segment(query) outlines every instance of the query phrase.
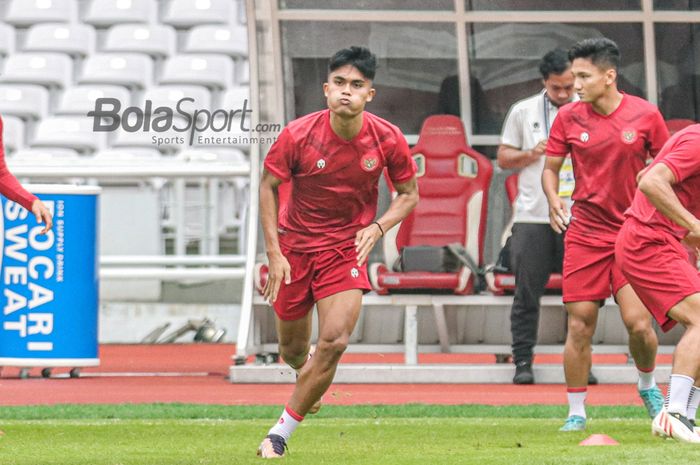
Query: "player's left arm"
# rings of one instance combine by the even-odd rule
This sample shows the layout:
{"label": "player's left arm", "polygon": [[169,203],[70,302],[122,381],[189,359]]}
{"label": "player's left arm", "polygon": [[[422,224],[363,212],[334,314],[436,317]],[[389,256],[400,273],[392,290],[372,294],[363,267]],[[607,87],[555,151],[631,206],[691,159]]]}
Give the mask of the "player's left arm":
{"label": "player's left arm", "polygon": [[665,163],[661,162],[650,167],[645,173],[639,182],[639,189],[649,200],[656,208],[660,212],[675,223],[689,231],[684,240],[687,244],[695,249],[700,248],[700,220],[683,206],[673,189],[673,185],[677,183],[676,177],[671,169]]}
{"label": "player's left arm", "polygon": [[392,201],[387,211],[375,222],[357,232],[355,242],[357,254],[358,266],[362,266],[366,260],[370,252],[378,240],[389,230],[408,216],[418,203],[419,197],[417,181],[415,175],[407,181],[402,183],[395,183],[394,186],[398,195]]}

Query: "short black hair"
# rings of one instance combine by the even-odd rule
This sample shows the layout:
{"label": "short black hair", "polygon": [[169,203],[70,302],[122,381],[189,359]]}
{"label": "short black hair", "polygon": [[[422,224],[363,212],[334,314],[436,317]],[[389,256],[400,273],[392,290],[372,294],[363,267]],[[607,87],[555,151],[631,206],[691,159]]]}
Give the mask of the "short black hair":
{"label": "short black hair", "polygon": [[568,55],[571,62],[577,58],[590,59],[592,63],[600,68],[607,69],[613,68],[617,70],[620,64],[621,55],[618,47],[616,43],[610,39],[606,38],[593,38],[580,41],[570,48]]}
{"label": "short black hair", "polygon": [[368,48],[356,46],[351,46],[350,48],[342,49],[336,52],[329,60],[328,70],[329,74],[337,69],[347,65],[351,65],[358,69],[366,79],[373,80],[375,76],[377,66],[376,57]]}
{"label": "short black hair", "polygon": [[544,55],[539,65],[539,70],[544,80],[547,80],[551,74],[560,75],[566,71],[571,65],[567,52],[561,48],[557,48]]}

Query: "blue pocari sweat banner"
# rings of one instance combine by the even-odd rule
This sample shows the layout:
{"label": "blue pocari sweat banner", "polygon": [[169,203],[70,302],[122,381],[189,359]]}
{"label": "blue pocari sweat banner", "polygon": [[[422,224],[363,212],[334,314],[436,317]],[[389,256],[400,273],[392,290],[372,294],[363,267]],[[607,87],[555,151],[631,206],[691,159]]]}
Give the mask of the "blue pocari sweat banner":
{"label": "blue pocari sweat banner", "polygon": [[66,186],[26,186],[43,201],[53,215],[54,228],[44,235],[39,234],[45,225],[38,223],[33,215],[18,204],[4,198],[0,199],[2,210],[0,221],[2,255],[0,265],[3,292],[0,298],[2,313],[0,325],[0,365],[39,366],[45,363],[49,366],[60,366],[64,361],[67,366],[81,366],[96,364],[98,355],[98,243],[98,188]]}

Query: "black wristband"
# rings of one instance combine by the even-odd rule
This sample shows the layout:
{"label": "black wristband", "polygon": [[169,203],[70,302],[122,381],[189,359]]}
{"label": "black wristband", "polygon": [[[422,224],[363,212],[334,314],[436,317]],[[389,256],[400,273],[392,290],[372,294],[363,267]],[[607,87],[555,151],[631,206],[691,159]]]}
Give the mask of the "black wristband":
{"label": "black wristband", "polygon": [[380,224],[376,221],[374,221],[373,224],[376,224],[378,227],[380,231],[381,235],[381,237],[384,237],[384,231]]}

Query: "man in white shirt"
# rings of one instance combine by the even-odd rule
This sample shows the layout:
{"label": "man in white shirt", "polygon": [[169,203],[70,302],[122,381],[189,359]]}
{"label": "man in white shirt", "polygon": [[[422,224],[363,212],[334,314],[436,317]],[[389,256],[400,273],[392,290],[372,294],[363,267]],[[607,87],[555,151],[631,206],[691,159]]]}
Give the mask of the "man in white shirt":
{"label": "man in white shirt", "polygon": [[[537,337],[540,301],[550,274],[561,269],[563,253],[563,236],[554,232],[549,224],[549,206],[541,185],[541,178],[545,160],[546,145],[552,123],[560,107],[574,100],[574,80],[567,52],[561,49],[555,49],[545,54],[539,65],[544,87],[542,91],[513,105],[506,118],[497,155],[498,166],[502,168],[520,170],[518,180],[518,195],[515,203],[511,245],[511,263],[515,278],[516,287],[511,314],[512,349],[516,372],[512,382],[516,384],[534,384],[532,368],[533,352]],[[573,171],[569,161],[562,169],[560,183],[560,196],[570,199],[573,188]]]}

